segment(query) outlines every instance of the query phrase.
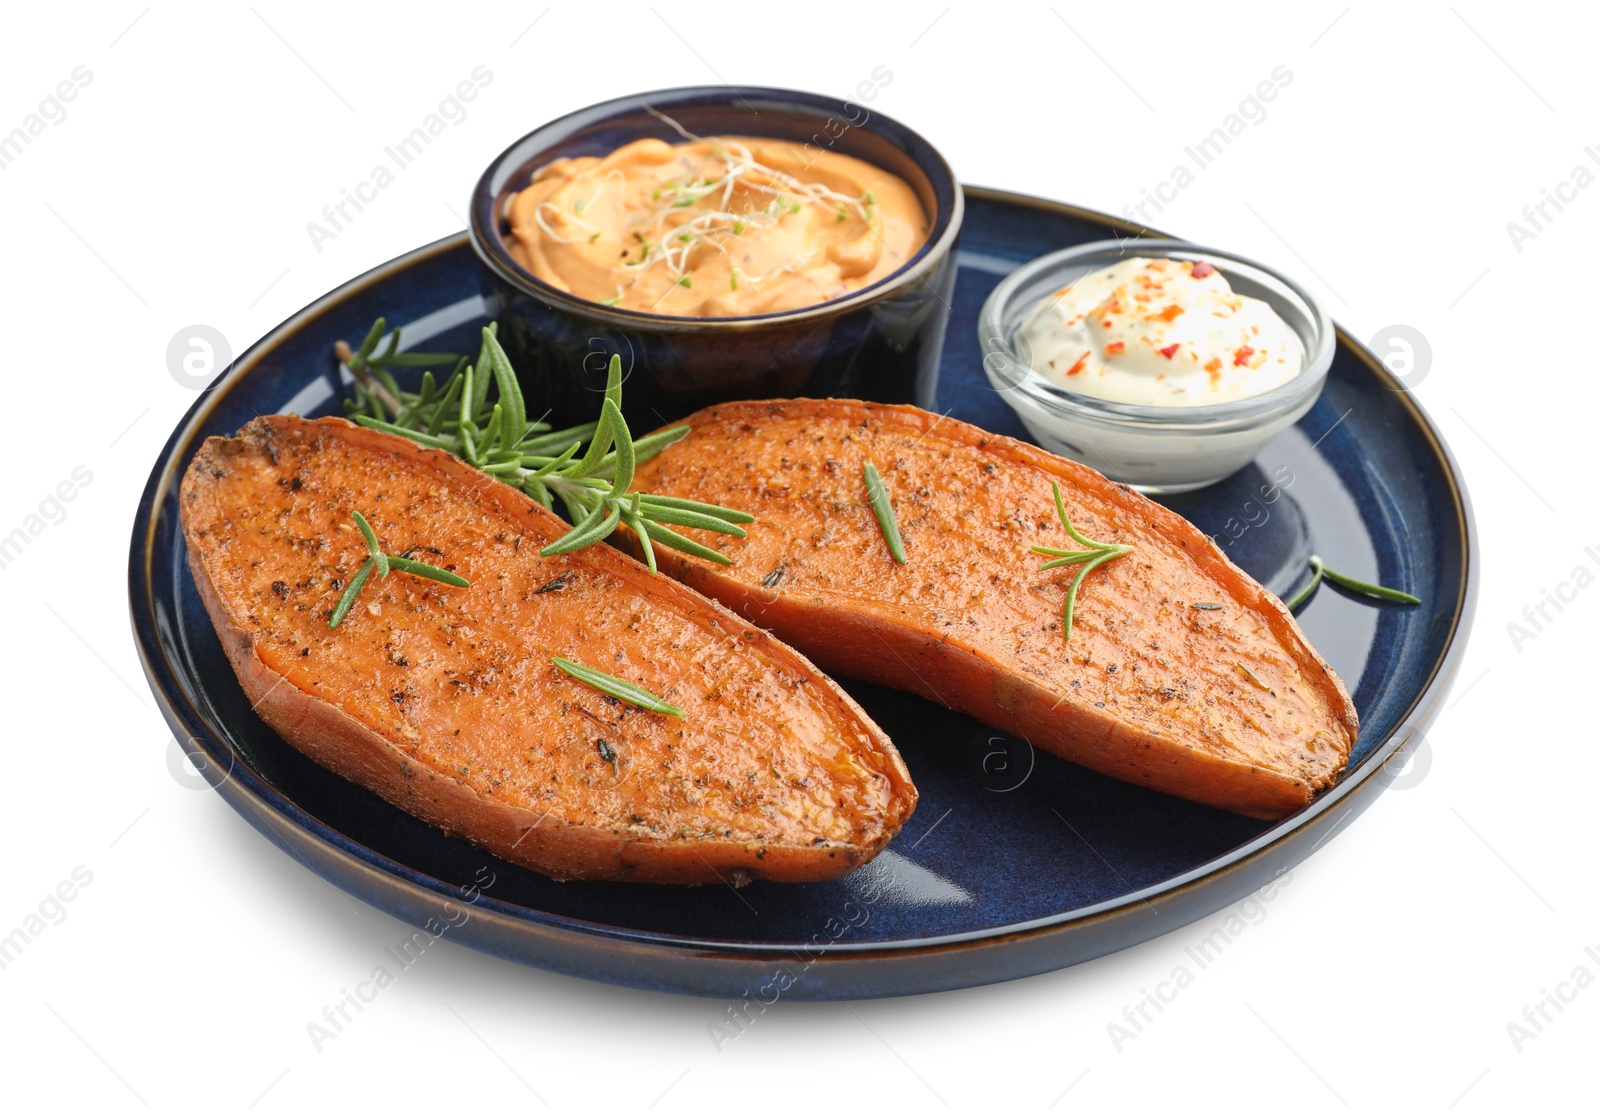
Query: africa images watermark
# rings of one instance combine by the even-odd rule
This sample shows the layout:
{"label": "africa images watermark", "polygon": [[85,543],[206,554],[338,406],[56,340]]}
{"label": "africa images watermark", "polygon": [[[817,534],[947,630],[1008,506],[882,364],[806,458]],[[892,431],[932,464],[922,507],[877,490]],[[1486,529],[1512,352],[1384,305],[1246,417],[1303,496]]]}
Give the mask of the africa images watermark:
{"label": "africa images watermark", "polygon": [[1275,469],[1271,480],[1257,486],[1258,499],[1247,499],[1241,507],[1239,515],[1231,516],[1224,522],[1223,530],[1211,537],[1214,544],[1222,550],[1242,536],[1253,527],[1263,527],[1272,517],[1270,506],[1276,503],[1295,482],[1297,475],[1286,465],[1280,465]]}
{"label": "africa images watermark", "polygon": [[75,100],[81,90],[93,82],[94,75],[86,66],[78,65],[38,103],[36,110],[25,115],[21,123],[8,133],[0,134],[0,170],[8,169],[20,156],[23,150],[28,147],[51,126],[63,123],[68,117],[67,104]]}
{"label": "africa images watermark", "polygon": [[715,1050],[720,1054],[727,1044],[743,1035],[816,961],[823,951],[853,931],[865,926],[871,917],[871,906],[883,897],[895,885],[896,873],[891,869],[888,873],[872,875],[866,886],[841,905],[837,915],[830,916],[804,947],[795,951],[795,963],[777,966],[755,990],[744,989],[740,1004],[727,1003],[721,1020],[707,1023],[706,1030]]}
{"label": "africa images watermark", "polygon": [[831,150],[837,141],[852,129],[862,127],[871,118],[871,112],[863,106],[875,100],[883,88],[893,83],[894,73],[881,63],[872,69],[869,76],[857,83],[854,92],[859,101],[844,100],[841,104],[840,116],[829,116],[816,132],[802,144],[802,157],[799,161],[801,170],[808,169],[822,153],[824,149]]}
{"label": "africa images watermark", "polygon": [[397,181],[398,172],[406,171],[447,127],[463,123],[468,117],[467,104],[477,99],[482,90],[492,83],[494,75],[485,65],[474,66],[467,80],[462,80],[409,133],[382,149],[389,162],[376,164],[365,179],[360,180],[353,188],[341,188],[341,199],[322,208],[322,221],[307,222],[306,230],[315,251],[320,254],[326,241],[336,239],[368,205],[378,200],[379,193]]}
{"label": "africa images watermark", "polygon": [[0,971],[14,963],[28,945],[45,933],[49,926],[57,926],[66,921],[69,913],[66,905],[77,899],[81,889],[88,887],[94,880],[94,873],[81,863],[71,870],[70,879],[62,879],[52,891],[46,893],[33,910],[25,914],[11,930],[0,939]]}
{"label": "africa images watermark", "polygon": [[[1569,577],[1557,583],[1552,591],[1541,586],[1539,599],[1522,610],[1521,621],[1507,622],[1506,630],[1515,651],[1520,655],[1526,643],[1533,641],[1570,605],[1576,601],[1579,594],[1595,582],[1596,574],[1587,563],[1579,562],[1570,572]],[[1589,546],[1583,551],[1586,558],[1600,569],[1600,548]]]}
{"label": "africa images watermark", "polygon": [[324,1006],[320,1022],[316,1020],[307,1023],[306,1032],[315,1052],[320,1055],[327,1044],[340,1037],[357,1016],[403,973],[418,963],[425,952],[442,940],[449,932],[465,925],[471,917],[470,907],[481,898],[483,889],[493,886],[497,877],[486,865],[476,871],[474,883],[460,888],[462,904],[447,900],[443,905],[443,917],[431,916],[420,930],[396,946],[384,946],[385,960],[374,966],[366,979],[356,982],[354,990],[342,987],[340,999]]}
{"label": "africa images watermark", "polygon": [[[1506,1031],[1517,1055],[1524,1053],[1527,1044],[1541,1037],[1549,1026],[1596,980],[1594,972],[1585,964],[1581,962],[1572,968],[1567,977],[1554,983],[1554,989],[1540,988],[1540,999],[1529,1005],[1524,1005],[1521,1017],[1506,1024]],[[1594,945],[1584,946],[1584,952],[1591,961],[1600,967],[1600,950]]]}
{"label": "africa images watermark", "polygon": [[[1596,172],[1581,162],[1575,165],[1567,177],[1556,183],[1555,188],[1541,187],[1541,199],[1522,207],[1520,222],[1514,220],[1507,223],[1506,229],[1515,253],[1522,254],[1526,242],[1536,239],[1563,213],[1566,205],[1578,201],[1580,190],[1586,189],[1597,180]],[[1600,147],[1592,145],[1584,147],[1584,155],[1600,168]]]}
{"label": "africa images watermark", "polygon": [[86,466],[79,464],[71,469],[70,474],[44,495],[33,511],[24,516],[20,524],[7,532],[0,528],[0,569],[9,568],[34,540],[52,526],[58,526],[68,518],[69,512],[65,505],[76,500],[81,490],[92,483],[94,475]]}
{"label": "africa images watermark", "polygon": [[1216,127],[1196,142],[1183,149],[1188,161],[1176,164],[1167,177],[1150,188],[1142,188],[1140,201],[1122,207],[1123,217],[1147,226],[1153,219],[1148,210],[1153,206],[1156,213],[1164,212],[1164,203],[1175,203],[1180,192],[1197,181],[1198,173],[1210,167],[1227,147],[1251,126],[1263,123],[1269,116],[1267,104],[1277,99],[1281,90],[1292,83],[1295,75],[1284,65],[1280,64],[1271,70],[1268,78],[1261,80],[1239,103],[1235,111],[1228,112]]}
{"label": "africa images watermark", "polygon": [[1260,925],[1268,915],[1267,907],[1292,880],[1292,870],[1283,870],[1274,879],[1230,909],[1205,936],[1183,949],[1188,961],[1175,966],[1166,978],[1154,983],[1154,989],[1140,988],[1140,1000],[1125,1005],[1120,1019],[1108,1021],[1104,1028],[1117,1054],[1121,1054],[1127,1045],[1140,1037],[1154,1022],[1196,979],[1197,974],[1212,965],[1222,953],[1251,927]]}

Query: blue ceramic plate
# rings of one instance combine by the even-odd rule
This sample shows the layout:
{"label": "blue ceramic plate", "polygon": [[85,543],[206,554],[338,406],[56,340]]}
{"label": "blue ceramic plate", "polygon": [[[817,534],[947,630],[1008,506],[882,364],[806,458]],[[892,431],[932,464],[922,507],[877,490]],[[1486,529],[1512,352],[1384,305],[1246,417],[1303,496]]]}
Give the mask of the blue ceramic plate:
{"label": "blue ceramic plate", "polygon": [[[1472,517],[1457,469],[1430,420],[1380,364],[1344,334],[1323,398],[1239,476],[1169,503],[1218,539],[1236,562],[1282,596],[1299,583],[1313,548],[1339,570],[1415,591],[1422,608],[1373,607],[1325,586],[1299,616],[1310,638],[1352,689],[1363,727],[1345,779],[1299,815],[1274,824],[1255,821],[1109,780],[913,696],[847,682],[847,687],[899,746],[922,795],[909,826],[874,863],[834,882],[690,888],[550,881],[446,836],[302,757],[255,716],[230,670],[186,567],[175,496],[182,472],[203,437],[230,434],[257,413],[330,414],[346,391],[330,348],[336,338],[358,340],[378,315],[403,326],[408,346],[471,352],[490,313],[484,277],[463,233],[391,261],[319,299],[253,346],[193,407],[156,462],[135,521],[130,558],[131,613],[145,670],[171,728],[222,795],[265,835],[337,886],[434,934],[534,966],[643,988],[729,997],[824,999],[897,995],[982,984],[1052,970],[1153,937],[1221,908],[1262,886],[1323,844],[1387,786],[1397,752],[1420,736],[1440,706],[1461,657],[1477,585]],[[1025,439],[1027,433],[983,377],[974,325],[984,297],[1007,271],[1044,251],[1136,230],[1103,215],[995,191],[969,189],[956,296],[938,387],[938,409],[990,430]]]}

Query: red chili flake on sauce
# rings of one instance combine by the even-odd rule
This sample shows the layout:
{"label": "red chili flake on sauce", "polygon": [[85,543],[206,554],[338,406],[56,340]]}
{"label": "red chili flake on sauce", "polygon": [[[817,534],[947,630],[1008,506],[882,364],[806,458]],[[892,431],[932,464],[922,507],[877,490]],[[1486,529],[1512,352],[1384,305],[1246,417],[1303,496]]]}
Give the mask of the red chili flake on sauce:
{"label": "red chili flake on sauce", "polygon": [[1083,370],[1085,364],[1091,353],[1087,350],[1066,372],[1066,376],[1072,376],[1080,374]]}
{"label": "red chili flake on sauce", "polygon": [[1104,352],[1109,355],[1122,354],[1125,349],[1125,343],[1122,341],[1115,341],[1107,344],[1104,348]]}
{"label": "red chili flake on sauce", "polygon": [[1251,346],[1241,346],[1234,355],[1233,364],[1236,367],[1246,366],[1255,351]]}
{"label": "red chili flake on sauce", "polygon": [[1182,308],[1175,304],[1167,306],[1165,309],[1152,317],[1161,319],[1165,321],[1170,322],[1181,316],[1184,312]]}
{"label": "red chili flake on sauce", "polygon": [[1191,268],[1191,277],[1198,279],[1204,278],[1212,274],[1215,270],[1212,265],[1205,261],[1195,261]]}
{"label": "red chili flake on sauce", "polygon": [[1180,347],[1180,343],[1175,343],[1158,351],[1161,355],[1169,360],[1171,360]]}
{"label": "red chili flake on sauce", "polygon": [[1220,372],[1222,365],[1220,358],[1213,357],[1205,364],[1205,370],[1214,374]]}

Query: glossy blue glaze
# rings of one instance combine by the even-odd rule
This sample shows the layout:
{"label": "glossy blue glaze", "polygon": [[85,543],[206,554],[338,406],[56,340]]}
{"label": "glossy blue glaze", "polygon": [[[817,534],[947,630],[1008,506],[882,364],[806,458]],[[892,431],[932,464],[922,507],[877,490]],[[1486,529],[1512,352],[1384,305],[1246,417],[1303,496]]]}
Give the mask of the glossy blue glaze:
{"label": "glossy blue glaze", "polygon": [[[1152,936],[1232,902],[1324,841],[1383,785],[1380,763],[1431,718],[1456,667],[1473,598],[1470,513],[1446,453],[1422,415],[1371,359],[1343,339],[1323,397],[1302,422],[1270,443],[1253,467],[1217,486],[1167,501],[1217,539],[1235,562],[1282,595],[1299,585],[1312,549],[1341,571],[1411,590],[1426,602],[1417,609],[1371,606],[1324,586],[1300,615],[1308,635],[1352,689],[1363,727],[1346,783],[1290,821],[1265,824],[1120,783],[1049,756],[967,718],[905,694],[844,683],[899,746],[922,795],[916,815],[884,856],[848,877],[824,884],[689,888],[549,881],[444,835],[313,764],[257,720],[232,675],[187,571],[175,503],[176,481],[202,435],[230,433],[258,412],[336,413],[342,387],[330,347],[334,338],[358,339],[378,314],[404,326],[408,345],[467,351],[484,320],[479,265],[461,236],[393,263],[316,303],[240,359],[231,378],[200,404],[159,461],[135,526],[129,578],[135,627],[153,688],[180,741],[193,736],[222,793],[255,825],[341,887],[419,924],[489,867],[496,879],[452,938],[519,961],[640,987],[733,996],[787,967],[784,997],[811,999],[899,994],[982,983],[1058,967]],[[974,323],[984,296],[1009,268],[1043,251],[1125,230],[1108,219],[991,192],[970,191],[952,318],[938,384],[937,409],[994,431],[1026,439],[1019,421],[982,375]]]}

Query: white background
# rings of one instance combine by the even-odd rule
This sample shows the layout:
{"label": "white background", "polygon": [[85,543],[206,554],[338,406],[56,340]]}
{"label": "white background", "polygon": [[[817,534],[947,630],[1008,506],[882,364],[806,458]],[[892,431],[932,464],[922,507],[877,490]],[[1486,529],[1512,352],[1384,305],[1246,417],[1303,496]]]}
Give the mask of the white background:
{"label": "white background", "polygon": [[[1489,1113],[1591,1096],[1600,987],[1585,988],[1519,1053],[1506,1027],[1600,948],[1595,869],[1595,639],[1600,589],[1588,588],[1520,647],[1506,627],[1581,565],[1600,574],[1594,495],[1599,187],[1590,186],[1518,251],[1506,227],[1600,148],[1592,53],[1597,28],[1578,7],[1368,4],[957,6],[596,4],[145,4],[8,5],[0,30],[0,133],[15,126],[78,65],[93,73],[68,110],[0,173],[7,409],[0,535],[19,525],[80,464],[94,479],[0,578],[4,599],[8,772],[0,820],[0,932],[21,922],[78,865],[94,879],[0,976],[0,1104],[101,1113],[456,1109],[491,1099],[530,1112],[1104,1111],[1112,1107]],[[270,845],[212,793],[188,790],[167,771],[169,735],[144,687],[127,626],[124,564],[133,509],[155,454],[194,396],[167,373],[166,345],[183,326],[215,325],[239,351],[301,305],[366,268],[459,228],[469,189],[487,160],[535,124],[599,99],[644,89],[721,80],[801,87],[845,97],[879,65],[893,76],[873,107],[923,131],[966,179],[1117,211],[1158,182],[1277,65],[1294,75],[1269,110],[1157,218],[1160,228],[1269,260],[1305,279],[1359,338],[1404,323],[1430,339],[1434,363],[1418,391],[1461,460],[1479,518],[1484,575],[1475,631],[1450,705],[1429,736],[1428,763],[1301,867],[1241,940],[1119,1053],[1106,1026],[1179,964],[1212,920],[1069,971],[993,987],[897,1001],[779,1005],[719,1054],[706,1034],[722,1004],[586,984],[441,944],[317,1054],[305,1027],[410,932],[390,916],[345,899]],[[479,64],[494,80],[446,134],[319,254],[304,229]]]}

